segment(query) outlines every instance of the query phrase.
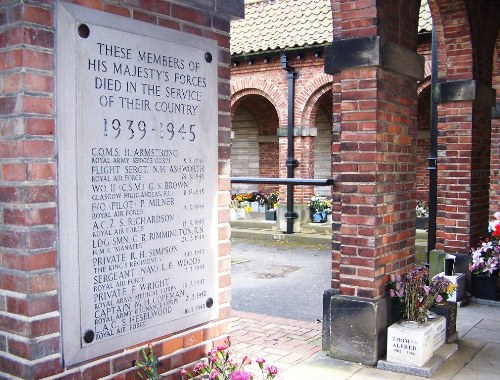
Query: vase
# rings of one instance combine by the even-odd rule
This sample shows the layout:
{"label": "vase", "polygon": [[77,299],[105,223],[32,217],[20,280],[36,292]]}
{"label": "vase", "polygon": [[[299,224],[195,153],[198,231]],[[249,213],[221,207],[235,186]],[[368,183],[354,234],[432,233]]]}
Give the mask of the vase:
{"label": "vase", "polygon": [[265,210],[265,220],[270,221],[274,221],[278,218],[277,217],[276,209]]}
{"label": "vase", "polygon": [[312,218],[312,222],[315,223],[322,223],[326,221],[326,215],[324,211],[322,212],[317,212],[313,213]]}
{"label": "vase", "polygon": [[491,300],[495,300],[499,298],[500,294],[500,276],[472,275],[471,282],[471,291],[473,295],[477,298]]}
{"label": "vase", "polygon": [[428,217],[416,217],[416,228],[419,229],[428,229],[428,225],[429,219]]}

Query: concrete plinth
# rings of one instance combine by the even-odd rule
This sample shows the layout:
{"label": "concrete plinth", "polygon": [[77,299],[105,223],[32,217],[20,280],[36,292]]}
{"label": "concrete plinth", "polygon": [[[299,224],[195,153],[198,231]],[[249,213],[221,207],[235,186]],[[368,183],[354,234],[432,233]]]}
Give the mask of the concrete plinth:
{"label": "concrete plinth", "polygon": [[356,297],[349,297],[336,294],[331,297],[331,318],[330,322],[331,328],[330,335],[330,356],[334,358],[363,364],[373,366],[377,364],[378,359],[386,353],[387,329],[389,315],[389,299],[385,297],[375,300]]}

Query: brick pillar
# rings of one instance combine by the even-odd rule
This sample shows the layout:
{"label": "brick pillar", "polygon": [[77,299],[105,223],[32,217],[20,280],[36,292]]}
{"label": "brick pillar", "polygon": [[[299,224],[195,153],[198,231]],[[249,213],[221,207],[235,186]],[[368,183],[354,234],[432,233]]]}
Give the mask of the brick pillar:
{"label": "brick pillar", "polygon": [[438,143],[440,150],[438,154],[438,171],[446,175],[438,175],[438,205],[437,225],[441,227],[437,231],[437,248],[449,253],[467,253],[469,247],[487,232],[485,224],[488,219],[489,208],[490,161],[491,133],[491,110],[494,103],[494,92],[488,85],[475,81],[446,81],[439,84],[440,102],[438,109],[439,119],[438,128],[439,132]]}
{"label": "brick pillar", "polygon": [[[495,95],[492,86],[492,79],[498,72],[498,54],[494,57],[495,43],[498,47],[499,7],[496,2],[474,2],[470,8],[468,2],[445,1],[438,4],[430,4],[433,14],[438,15],[440,21],[436,25],[439,49],[438,60],[440,82],[436,92],[438,96],[438,171],[437,248],[449,253],[467,253],[471,244],[475,244],[478,238],[485,235],[487,222],[493,216],[489,216],[490,162],[491,137],[494,137],[495,129],[491,122],[492,108],[495,104]],[[493,87],[498,84],[498,79],[493,78]]]}
{"label": "brick pillar", "polygon": [[[57,193],[66,189],[57,189],[57,167],[56,142],[58,131],[55,125],[55,103],[58,95],[55,86],[55,11],[58,1],[53,0],[26,2],[22,0],[3,1],[0,10],[0,24],[2,28],[0,62],[0,378],[38,379],[47,377],[80,379],[113,378],[134,378],[133,360],[138,359],[138,347],[128,348],[72,368],[64,367],[61,343],[61,311],[59,287],[59,276],[58,215],[59,209],[75,207],[69,204],[58,204]],[[243,0],[223,0],[211,1],[187,0],[180,2],[119,2],[103,0],[80,0],[80,5],[209,38],[218,41],[219,69],[218,87],[219,143],[219,289],[220,319],[152,341],[153,348],[162,365],[161,371],[167,373],[166,380],[178,379],[179,368],[204,356],[208,347],[221,341],[229,331],[230,295],[229,190],[230,114],[229,89],[229,18],[243,16]]]}
{"label": "brick pillar", "polygon": [[333,147],[336,200],[333,254],[333,285],[338,293],[331,298],[330,356],[337,358],[373,365],[385,351],[386,328],[388,321],[388,301],[385,295],[386,274],[404,269],[414,261],[416,168],[415,164],[417,123],[416,117],[417,103],[416,81],[423,78],[424,61],[416,52],[416,26],[418,2],[414,1],[401,8],[395,3],[384,2],[372,7],[364,3],[348,4],[333,2],[333,8],[341,11],[334,14],[334,34],[336,38],[331,47],[325,50],[325,72],[333,74],[340,72],[341,99],[334,99],[334,143]]}
{"label": "brick pillar", "polygon": [[500,40],[497,40],[495,52],[497,52],[493,59],[493,76],[492,80],[493,88],[496,89],[496,102],[495,106],[492,110],[492,121],[491,162],[490,168],[491,172],[490,185],[490,216],[495,212],[500,210]]}

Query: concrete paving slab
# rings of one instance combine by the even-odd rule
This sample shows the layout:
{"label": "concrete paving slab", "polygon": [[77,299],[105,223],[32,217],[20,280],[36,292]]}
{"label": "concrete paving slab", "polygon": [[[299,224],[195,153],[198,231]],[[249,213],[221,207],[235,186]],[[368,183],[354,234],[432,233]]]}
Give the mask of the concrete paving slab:
{"label": "concrete paving slab", "polygon": [[484,371],[493,374],[500,374],[500,344],[489,343],[479,351],[477,355],[466,365],[467,368]]}
{"label": "concrete paving slab", "polygon": [[361,364],[351,363],[330,358],[324,352],[316,355],[311,359],[301,363],[284,372],[283,377],[287,380],[321,379],[333,379],[338,380],[351,379],[351,376],[362,368]]}
{"label": "concrete paving slab", "polygon": [[470,331],[481,322],[481,318],[473,316],[465,316],[459,313],[458,314],[456,329],[459,335],[459,338],[462,338]]}
{"label": "concrete paving slab", "polygon": [[478,340],[489,343],[496,343],[500,344],[500,331],[496,330],[476,328],[474,328],[465,335],[464,338]]}
{"label": "concrete paving slab", "polygon": [[453,377],[453,380],[472,380],[470,379],[477,380],[500,380],[500,374],[494,374],[479,370],[472,369],[468,368],[464,368],[458,373]]}
{"label": "concrete paving slab", "polygon": [[478,352],[480,348],[474,348],[464,345],[462,341],[459,341],[458,344],[459,348],[449,359],[444,362],[441,366],[432,376],[433,379],[444,380],[448,380],[453,379],[454,376],[464,368],[464,363],[470,362]]}

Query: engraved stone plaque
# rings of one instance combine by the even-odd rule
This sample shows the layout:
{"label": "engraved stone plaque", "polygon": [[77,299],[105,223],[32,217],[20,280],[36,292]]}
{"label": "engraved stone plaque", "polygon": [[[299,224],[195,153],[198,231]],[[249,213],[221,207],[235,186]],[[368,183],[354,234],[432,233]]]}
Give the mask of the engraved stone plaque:
{"label": "engraved stone plaque", "polygon": [[57,134],[59,165],[58,170],[63,355],[67,366],[205,322],[218,317],[217,252],[217,125],[218,101],[217,46],[214,41],[77,6],[59,2],[57,33]]}

